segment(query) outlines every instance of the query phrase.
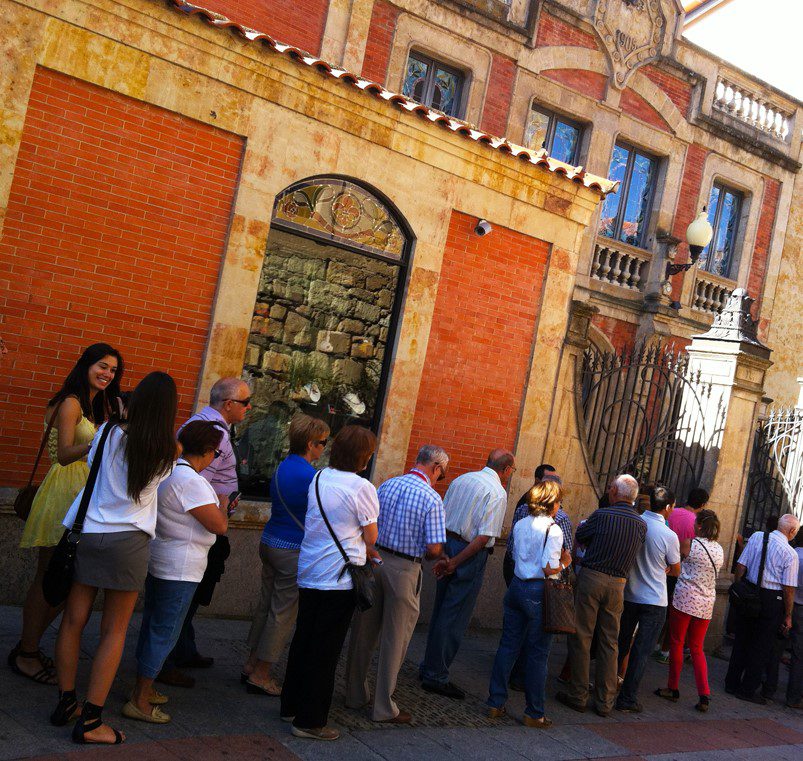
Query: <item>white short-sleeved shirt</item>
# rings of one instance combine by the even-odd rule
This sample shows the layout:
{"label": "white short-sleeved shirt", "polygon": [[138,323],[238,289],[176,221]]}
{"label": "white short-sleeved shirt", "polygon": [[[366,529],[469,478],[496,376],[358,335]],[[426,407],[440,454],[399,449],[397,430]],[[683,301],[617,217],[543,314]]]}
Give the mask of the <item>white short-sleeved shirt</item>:
{"label": "white short-sleeved shirt", "polygon": [[444,498],[444,507],[446,519],[446,530],[459,534],[466,542],[471,542],[478,536],[482,535],[491,537],[485,547],[492,548],[496,537],[500,536],[507,503],[507,495],[498,474],[488,466],[479,471],[466,473],[456,478],[450,485]]}
{"label": "white short-sleeved shirt", "polygon": [[347,590],[353,588],[350,574],[341,572],[344,567],[344,561],[321,515],[316,497],[315,485],[318,480],[321,499],[328,519],[351,563],[362,566],[366,561],[366,549],[362,534],[363,527],[378,522],[379,504],[376,488],[367,480],[353,473],[327,467],[310,483],[304,535],[298,561],[298,587],[325,590]]}
{"label": "white short-sleeved shirt", "polygon": [[160,579],[195,582],[200,582],[206,569],[208,552],[215,539],[215,535],[207,530],[189,511],[204,505],[219,504],[218,498],[211,484],[199,474],[184,459],[179,459],[170,477],[158,487],[158,510],[156,534],[150,545],[150,555],[149,574]]}
{"label": "white short-sleeved shirt", "polygon": [[694,617],[707,620],[712,618],[716,595],[716,585],[717,575],[724,562],[724,550],[717,542],[698,537],[691,540],[689,554],[683,561],[673,597],[672,606],[678,610]]}
{"label": "white short-sleeved shirt", "polygon": [[559,566],[561,551],[563,544],[563,535],[562,531],[552,518],[543,515],[535,517],[528,515],[516,522],[513,530],[514,534],[514,571],[516,576],[523,580],[538,578],[544,578],[543,568],[547,566],[555,567]]}
{"label": "white short-sleeved shirt", "polygon": [[[138,501],[132,500],[128,494],[127,487],[128,470],[124,447],[125,435],[120,426],[115,426],[106,441],[96,482],[89,503],[83,528],[83,533],[110,533],[141,530],[153,538],[155,534],[157,510],[157,491],[159,484],[169,476],[169,472],[161,475],[151,481],[142,491]],[[83,494],[83,489],[76,497],[65,517],[63,525],[68,528],[72,528]],[[104,423],[98,430],[90,446],[87,461],[91,468],[100,438],[108,423]]]}
{"label": "white short-sleeved shirt", "polygon": [[[798,569],[799,563],[797,554],[789,544],[787,537],[777,529],[770,533],[761,588],[780,591],[783,586],[796,587],[798,582]],[[765,532],[753,532],[738,560],[739,564],[746,566],[746,579],[757,585]]]}

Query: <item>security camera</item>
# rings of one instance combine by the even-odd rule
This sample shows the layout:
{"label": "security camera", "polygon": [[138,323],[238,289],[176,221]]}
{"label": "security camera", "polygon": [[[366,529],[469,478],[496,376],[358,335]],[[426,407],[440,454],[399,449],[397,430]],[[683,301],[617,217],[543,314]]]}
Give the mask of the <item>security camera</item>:
{"label": "security camera", "polygon": [[488,234],[492,231],[492,227],[490,223],[484,219],[480,219],[477,224],[474,230],[475,234],[479,236],[484,236]]}

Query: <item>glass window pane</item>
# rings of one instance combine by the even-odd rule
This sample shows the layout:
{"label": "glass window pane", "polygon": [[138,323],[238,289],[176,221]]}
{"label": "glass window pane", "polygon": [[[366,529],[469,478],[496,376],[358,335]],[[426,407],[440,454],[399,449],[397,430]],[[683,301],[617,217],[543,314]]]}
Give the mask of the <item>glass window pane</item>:
{"label": "glass window pane", "polygon": [[565,122],[557,121],[551,148],[549,152],[551,156],[560,161],[568,163],[574,163],[578,141],[580,134],[580,130],[575,126]]}
{"label": "glass window pane", "polygon": [[646,156],[636,154],[628,188],[620,240],[634,246],[640,245],[647,222],[647,218],[651,197],[655,162]]}
{"label": "glass window pane", "polygon": [[435,72],[435,79],[431,107],[440,110],[449,115],[455,115],[458,105],[457,101],[459,93],[459,89],[461,78],[458,74],[444,69],[438,68]]}
{"label": "glass window pane", "polygon": [[[608,195],[603,203],[600,221],[599,234],[608,237],[613,237],[615,233],[616,220],[624,188],[620,186],[618,193]],[[610,180],[623,182],[628,161],[631,151],[621,146],[615,145],[608,174]]]}
{"label": "glass window pane", "polygon": [[546,140],[550,120],[549,116],[533,107],[531,108],[525,132],[524,142],[525,146],[532,150],[540,150]]}
{"label": "glass window pane", "polygon": [[402,90],[402,94],[415,100],[421,103],[426,89],[426,80],[429,69],[428,63],[418,59],[411,55],[408,59],[407,70],[405,76]]}
{"label": "glass window pane", "polygon": [[713,239],[714,249],[710,259],[710,272],[728,278],[738,225],[739,209],[739,200],[737,195],[732,192],[723,189],[722,193],[721,206],[717,228]]}
{"label": "glass window pane", "polygon": [[[711,192],[708,209],[708,222],[715,228],[720,196],[720,186],[714,185]],[[709,270],[711,261],[710,254],[716,236],[702,252],[698,261],[698,266],[702,269]]]}

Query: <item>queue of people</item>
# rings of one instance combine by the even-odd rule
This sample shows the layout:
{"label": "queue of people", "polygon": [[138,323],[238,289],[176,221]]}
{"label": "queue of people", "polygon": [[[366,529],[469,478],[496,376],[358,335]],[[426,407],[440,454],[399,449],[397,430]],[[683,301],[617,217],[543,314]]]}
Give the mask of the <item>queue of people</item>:
{"label": "queue of people", "polygon": [[[150,372],[121,404],[122,355],[104,343],[88,347],[46,408],[44,440],[53,463],[34,500],[20,544],[38,548],[38,567],[26,599],[20,641],[7,658],[15,673],[60,690],[51,721],[56,727],[75,721],[71,737],[78,743],[120,744],[125,735],[103,722],[102,712],[122,656],[128,625],[139,595],[144,589],[144,609],[136,647],[137,681],[122,711],[127,718],[157,724],[169,723],[168,699],[153,683],[191,687],[195,681],[180,668],[211,666],[212,658],[197,652],[192,621],[198,606],[208,604],[228,553],[227,522],[238,500],[236,458],[229,429],[250,410],[250,389],[240,378],[222,378],[211,387],[210,404],[176,430],[177,388],[167,373]],[[448,475],[449,453],[433,444],[422,445],[411,470],[376,487],[362,476],[376,450],[377,438],[368,428],[347,424],[331,440],[327,467],[315,469],[331,438],[326,422],[298,413],[289,426],[289,452],[270,480],[271,514],[258,545],[261,588],[240,679],[249,693],[277,697],[279,714],[297,737],[335,741],[339,732],[328,725],[338,660],[351,629],[346,669],[346,705],[382,723],[409,724],[413,716],[393,700],[397,679],[419,616],[424,560],[431,561],[437,587],[420,674],[422,690],[460,701],[466,692],[450,679],[450,669],[469,624],[507,509],[507,483],[516,469],[513,453],[494,448],[483,468],[454,478],[443,499],[433,486]],[[672,491],[659,483],[648,488],[626,473],[614,479],[596,510],[573,531],[557,469],[542,463],[516,508],[503,566],[506,584],[502,632],[491,675],[487,705],[491,719],[505,715],[509,687],[525,691],[524,725],[540,729],[553,723],[546,713],[547,665],[553,636],[545,625],[545,598],[550,581],[575,570],[574,626],[556,700],[576,711],[641,713],[638,695],[648,658],[666,625],[669,640],[667,685],[654,690],[657,696],[677,703],[685,642],[690,651],[698,695],[697,711],[708,711],[711,700],[703,642],[713,611],[717,580],[724,561],[716,513],[704,508],[709,495],[696,488],[678,511]],[[794,515],[783,515],[776,530],[753,534],[738,560],[736,573],[759,588],[760,612],[756,618],[739,618],[725,689],[750,702],[765,703],[776,633],[791,634],[793,647],[787,704],[803,708],[803,604],[800,599],[801,550],[789,546],[800,526]],[[87,497],[73,580],[63,611],[53,662],[40,649],[41,634],[63,609],[48,605],[42,587],[48,563],[65,528],[73,528]],[[100,642],[93,658],[85,701],[77,698],[76,675],[82,634],[100,589],[104,594]],[[379,649],[373,696],[367,679],[373,654]],[[275,667],[289,643],[288,663],[283,681]],[[594,691],[589,695],[591,660],[595,661]]]}

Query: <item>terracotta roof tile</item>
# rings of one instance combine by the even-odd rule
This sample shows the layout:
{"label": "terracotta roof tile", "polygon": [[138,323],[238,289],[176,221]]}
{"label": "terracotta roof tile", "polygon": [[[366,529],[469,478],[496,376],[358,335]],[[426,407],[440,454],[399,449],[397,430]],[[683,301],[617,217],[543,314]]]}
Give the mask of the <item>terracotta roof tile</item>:
{"label": "terracotta roof tile", "polygon": [[368,93],[405,111],[416,114],[457,134],[519,159],[544,168],[553,173],[563,175],[568,179],[600,192],[603,196],[618,189],[619,183],[587,173],[582,167],[576,167],[550,157],[544,149],[534,151],[483,131],[466,122],[420,104],[405,96],[388,90],[378,83],[364,79],[349,71],[339,68],[296,47],[282,43],[266,33],[255,30],[233,21],[225,16],[184,0],[166,0],[173,8],[189,16],[197,15],[213,27],[230,30],[252,42],[258,42],[276,52]]}

